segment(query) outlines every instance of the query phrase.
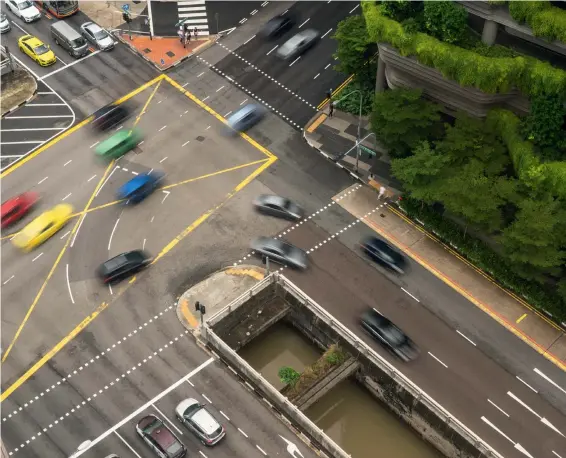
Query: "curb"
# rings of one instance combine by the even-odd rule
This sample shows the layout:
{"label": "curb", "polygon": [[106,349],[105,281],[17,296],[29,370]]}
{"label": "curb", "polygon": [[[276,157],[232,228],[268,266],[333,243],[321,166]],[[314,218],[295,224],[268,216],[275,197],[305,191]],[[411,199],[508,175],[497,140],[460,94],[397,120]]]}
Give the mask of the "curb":
{"label": "curb", "polygon": [[32,76],[33,79],[35,84],[35,88],[31,96],[30,95],[27,99],[11,108],[11,109],[1,115],[1,118],[4,118],[32,100],[36,95],[38,91],[38,87],[37,80]]}

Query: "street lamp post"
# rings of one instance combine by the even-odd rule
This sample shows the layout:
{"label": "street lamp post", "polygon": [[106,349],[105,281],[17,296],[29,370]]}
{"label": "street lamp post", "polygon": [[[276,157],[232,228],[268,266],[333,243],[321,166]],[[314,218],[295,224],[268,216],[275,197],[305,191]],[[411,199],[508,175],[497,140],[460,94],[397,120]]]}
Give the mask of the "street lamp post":
{"label": "street lamp post", "polygon": [[356,162],[355,171],[358,172],[359,166],[360,147],[359,146],[360,142],[361,128],[362,110],[363,98],[363,93],[359,90],[354,90],[343,97],[336,101],[332,102],[335,107],[340,101],[345,99],[356,92],[359,93],[360,97],[359,113],[357,131],[357,138],[356,147],[357,145],[356,154]]}

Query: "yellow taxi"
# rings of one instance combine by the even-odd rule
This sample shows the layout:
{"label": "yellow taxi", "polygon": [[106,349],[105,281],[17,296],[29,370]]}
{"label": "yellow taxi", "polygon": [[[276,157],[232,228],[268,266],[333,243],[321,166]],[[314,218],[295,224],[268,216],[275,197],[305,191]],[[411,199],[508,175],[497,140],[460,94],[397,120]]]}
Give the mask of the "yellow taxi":
{"label": "yellow taxi", "polygon": [[56,55],[50,50],[49,45],[44,44],[41,40],[31,35],[24,35],[18,39],[18,44],[20,51],[26,54],[42,66],[48,66],[56,63]]}
{"label": "yellow taxi", "polygon": [[24,251],[28,252],[37,247],[43,243],[65,226],[73,212],[73,207],[68,204],[59,204],[35,219],[21,230],[12,240],[13,244]]}

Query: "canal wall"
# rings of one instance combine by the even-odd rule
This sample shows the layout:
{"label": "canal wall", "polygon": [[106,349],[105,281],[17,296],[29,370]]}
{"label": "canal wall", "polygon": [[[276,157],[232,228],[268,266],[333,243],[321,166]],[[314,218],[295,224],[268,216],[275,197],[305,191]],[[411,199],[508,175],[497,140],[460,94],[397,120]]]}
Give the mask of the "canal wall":
{"label": "canal wall", "polygon": [[[207,320],[204,334],[209,344],[231,368],[250,384],[295,426],[305,434],[313,444],[330,456],[345,458],[349,456],[321,430],[304,415],[302,411],[277,390],[235,352],[240,346],[231,347],[224,339],[242,341],[233,337],[244,332],[247,342],[259,334],[258,329],[267,330],[266,322],[273,323],[264,307],[267,303],[276,312],[279,319],[284,319],[323,350],[336,343],[356,359],[355,377],[374,396],[421,435],[429,443],[446,456],[452,458],[503,458],[499,454],[388,362],[362,341],[325,310],[317,304],[280,273],[274,273],[257,284],[248,292]],[[253,327],[251,332],[241,325],[247,319],[246,325],[249,330],[251,317],[259,315],[263,324]]]}

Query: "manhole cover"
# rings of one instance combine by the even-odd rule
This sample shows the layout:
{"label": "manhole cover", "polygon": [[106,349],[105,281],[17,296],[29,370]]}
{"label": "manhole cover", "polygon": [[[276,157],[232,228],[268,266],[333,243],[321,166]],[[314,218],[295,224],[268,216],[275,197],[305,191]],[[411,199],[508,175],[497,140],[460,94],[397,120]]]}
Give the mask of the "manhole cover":
{"label": "manhole cover", "polygon": [[172,58],[176,55],[173,52],[169,51],[165,53],[167,54],[166,55],[171,58]]}
{"label": "manhole cover", "polygon": [[196,139],[197,141],[202,142],[204,141],[205,137],[201,136],[197,136]]}
{"label": "manhole cover", "polygon": [[143,49],[143,52],[146,53],[150,53],[151,51],[151,49],[147,48]]}

